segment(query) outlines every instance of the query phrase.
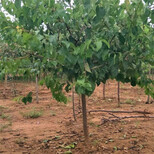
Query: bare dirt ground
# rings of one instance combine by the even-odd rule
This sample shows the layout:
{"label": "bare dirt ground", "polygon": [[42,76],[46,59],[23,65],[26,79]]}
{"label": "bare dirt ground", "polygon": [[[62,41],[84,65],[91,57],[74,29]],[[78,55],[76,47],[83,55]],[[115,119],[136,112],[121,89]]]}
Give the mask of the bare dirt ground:
{"label": "bare dirt ground", "polygon": [[[61,154],[65,153],[82,154],[126,154],[124,153],[133,154],[154,154],[154,119],[144,118],[135,118],[118,121],[102,123],[104,118],[111,116],[107,113],[92,113],[88,114],[89,139],[89,143],[85,143],[84,140],[82,128],[82,117],[78,95],[75,95],[75,99],[77,120],[76,123],[73,119],[71,97],[71,93],[68,94],[69,102],[66,104],[60,103],[53,100],[50,91],[44,87],[40,87],[39,96],[39,105],[35,101],[35,83],[16,83],[16,88],[17,96],[23,95],[25,96],[29,91],[33,91],[34,99],[32,103],[25,105],[21,102],[13,101],[12,88],[12,84],[8,83],[7,93],[7,97],[5,100],[2,95],[4,86],[0,82],[0,153],[9,154]],[[147,97],[142,89],[125,84],[121,84],[120,87],[121,107],[117,108],[117,82],[113,81],[109,81],[106,85],[106,99],[102,101],[102,85],[96,88],[94,94],[87,99],[87,111],[101,109],[110,110],[114,111],[119,110],[131,111],[136,110],[144,111],[145,110],[154,113],[154,103],[150,104],[145,104]],[[33,118],[28,119],[23,117],[23,113],[26,113],[32,110],[36,110],[44,114],[38,118],[32,119]],[[137,114],[126,114],[113,114],[117,116],[122,116],[139,115]],[[154,114],[149,115],[154,117]]]}

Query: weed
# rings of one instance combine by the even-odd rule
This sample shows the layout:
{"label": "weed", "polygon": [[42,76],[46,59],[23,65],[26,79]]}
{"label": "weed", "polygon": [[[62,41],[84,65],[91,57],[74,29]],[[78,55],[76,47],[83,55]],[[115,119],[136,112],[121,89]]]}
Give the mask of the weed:
{"label": "weed", "polygon": [[66,149],[74,149],[77,144],[77,142],[74,142],[68,145],[62,145],[59,147]]}
{"label": "weed", "polygon": [[16,96],[18,97],[14,97],[13,100],[14,101],[15,101],[19,104],[20,104],[23,98],[23,96]]}
{"label": "weed", "polygon": [[8,108],[5,107],[0,105],[0,112],[1,112],[6,109]]}
{"label": "weed", "polygon": [[31,118],[37,118],[43,115],[43,111],[41,110],[42,111],[38,111],[34,109],[33,110],[26,112],[21,112],[21,113],[23,117],[28,119]]}
{"label": "weed", "polygon": [[89,124],[90,126],[94,126],[96,125],[92,122],[90,122]]}
{"label": "weed", "polygon": [[89,137],[92,137],[94,135],[91,133],[90,132]]}
{"label": "weed", "polygon": [[69,151],[64,152],[64,154],[72,154],[72,153],[69,149]]}
{"label": "weed", "polygon": [[10,122],[5,124],[0,124],[0,132],[1,132],[5,129],[12,125],[12,123]]}
{"label": "weed", "polygon": [[117,151],[118,149],[119,148],[115,146],[113,147],[114,151]]}
{"label": "weed", "polygon": [[10,120],[10,116],[3,113],[2,113],[0,117],[0,118]]}
{"label": "weed", "polygon": [[113,139],[109,139],[105,141],[105,144],[108,144],[110,142],[114,142],[114,140]]}
{"label": "weed", "polygon": [[140,145],[142,144],[139,145],[141,151],[144,147],[144,145]]}
{"label": "weed", "polygon": [[52,139],[46,139],[42,141],[44,142],[42,143],[49,143],[47,142],[52,141]]}
{"label": "weed", "polygon": [[140,124],[140,121],[136,121],[135,126],[135,128],[138,128]]}
{"label": "weed", "polygon": [[132,138],[138,138],[136,136],[132,136]]}
{"label": "weed", "polygon": [[95,140],[91,143],[95,146],[99,144],[99,141],[97,140]]}
{"label": "weed", "polygon": [[126,104],[135,105],[136,103],[136,101],[128,99],[122,104]]}
{"label": "weed", "polygon": [[50,115],[52,116],[56,116],[56,113],[54,111],[50,111]]}
{"label": "weed", "polygon": [[62,137],[59,136],[56,136],[52,139],[57,140],[58,140]]}

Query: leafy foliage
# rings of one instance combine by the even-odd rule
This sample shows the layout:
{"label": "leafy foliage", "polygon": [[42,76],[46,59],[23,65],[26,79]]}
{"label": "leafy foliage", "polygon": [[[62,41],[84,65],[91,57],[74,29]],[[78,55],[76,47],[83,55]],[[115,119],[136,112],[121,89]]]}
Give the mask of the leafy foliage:
{"label": "leafy foliage", "polygon": [[29,92],[26,97],[24,97],[23,96],[22,101],[25,105],[29,102],[30,104],[32,101],[32,92]]}
{"label": "leafy foliage", "polygon": [[75,85],[76,92],[80,94],[84,94],[89,96],[94,92],[95,86],[100,84],[101,82],[105,83],[109,79],[115,79],[124,83],[129,82],[133,86],[139,85],[145,89],[146,94],[150,94],[154,98],[153,81],[148,76],[145,66],[153,66],[154,62],[153,47],[153,30],[152,26],[153,22],[152,0],[141,1],[127,0],[121,5],[119,0],[102,1],[98,0],[94,1],[86,0],[74,0],[72,5],[69,1],[63,1],[45,0],[41,2],[38,0],[22,0],[13,2],[8,0],[4,1],[2,1],[2,6],[10,15],[14,16],[14,21],[11,21],[1,10],[0,15],[0,33],[3,39],[12,48],[11,53],[17,48],[15,56],[11,58],[3,53],[0,60],[1,74],[9,73],[11,74],[19,72],[19,66],[23,68],[23,63],[27,63],[30,67],[23,69],[23,73],[27,72],[38,74],[42,72],[48,74],[45,78],[46,85],[51,91],[54,98],[61,102],[67,102],[67,100],[63,93],[64,86],[66,85],[65,90],[68,91]]}

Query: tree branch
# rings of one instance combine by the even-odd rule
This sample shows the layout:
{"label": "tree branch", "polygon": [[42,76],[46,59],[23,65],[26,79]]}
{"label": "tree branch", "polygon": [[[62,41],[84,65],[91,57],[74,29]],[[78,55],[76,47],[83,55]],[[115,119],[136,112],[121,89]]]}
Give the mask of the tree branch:
{"label": "tree branch", "polygon": [[143,111],[136,111],[138,110],[130,111],[117,111],[103,110],[92,110],[88,112],[90,113],[89,114],[92,112],[105,112],[109,113],[107,112],[112,113],[132,113],[145,114],[152,114],[152,113],[145,110]]}

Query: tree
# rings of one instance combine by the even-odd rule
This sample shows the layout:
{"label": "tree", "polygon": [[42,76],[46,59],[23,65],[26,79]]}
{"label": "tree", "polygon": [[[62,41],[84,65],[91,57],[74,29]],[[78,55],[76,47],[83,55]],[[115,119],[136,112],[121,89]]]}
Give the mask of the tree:
{"label": "tree", "polygon": [[33,0],[16,0],[12,2],[8,0],[2,2],[2,5],[7,12],[16,18],[13,22],[6,18],[3,12],[0,13],[0,33],[5,41],[11,44],[12,42],[18,45],[24,49],[24,53],[26,57],[33,58],[35,64],[39,58],[40,60],[40,66],[43,66],[44,70],[48,72],[48,76],[45,77],[46,86],[51,89],[53,97],[59,101],[67,103],[67,99],[63,93],[64,87],[67,92],[75,85],[75,91],[82,96],[82,106],[84,134],[87,140],[88,136],[87,120],[86,111],[86,96],[90,96],[93,92],[96,86],[103,82],[104,84],[109,78],[124,82],[129,82],[134,86],[137,84],[145,88],[150,95],[154,96],[152,89],[153,81],[147,77],[144,72],[143,63],[152,63],[149,58],[152,54],[152,33],[152,29],[147,17],[151,17],[152,11],[149,7],[151,1],[145,1],[145,5],[142,1],[137,1],[131,0],[131,3],[127,0],[121,5],[119,5],[119,0],[104,1],[76,0],[71,4],[69,0],[65,1],[43,0],[45,1]]}

